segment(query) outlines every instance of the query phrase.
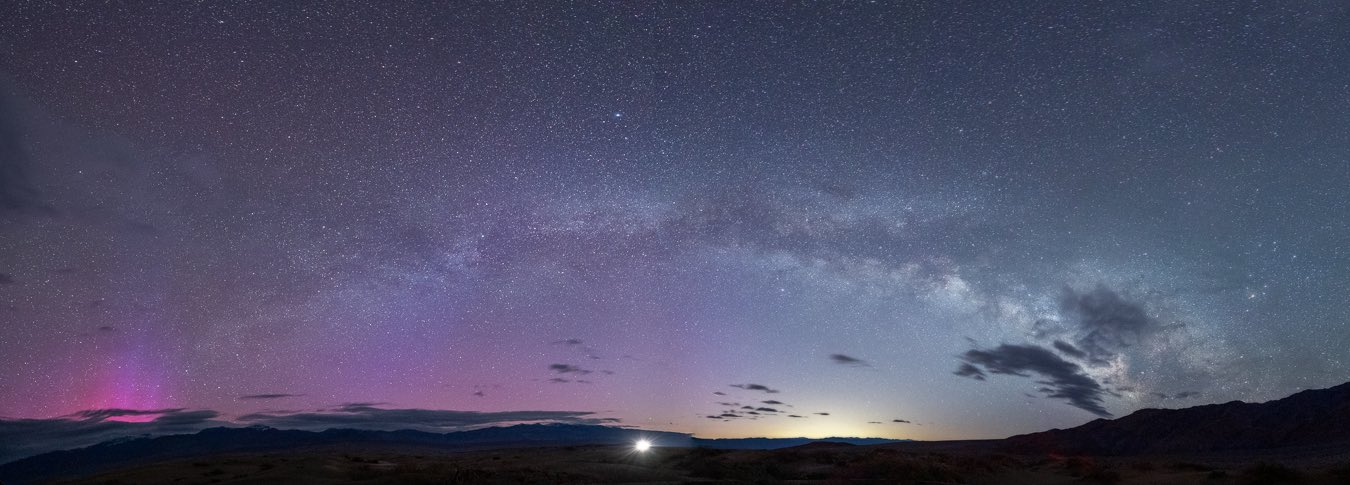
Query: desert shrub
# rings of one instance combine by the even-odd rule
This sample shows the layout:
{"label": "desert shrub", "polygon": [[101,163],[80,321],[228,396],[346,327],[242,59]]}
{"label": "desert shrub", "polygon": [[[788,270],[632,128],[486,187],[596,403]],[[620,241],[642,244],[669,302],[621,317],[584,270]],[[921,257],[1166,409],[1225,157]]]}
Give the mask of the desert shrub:
{"label": "desert shrub", "polygon": [[934,460],[951,462],[949,461],[955,460],[954,465],[963,470],[990,473],[1009,468],[1022,468],[1022,462],[1019,460],[1009,455],[996,453],[974,457],[956,457],[937,455]]}
{"label": "desert shrub", "polygon": [[829,465],[837,467],[842,466],[850,462],[850,459],[847,453],[833,452],[820,452],[812,455],[813,463],[824,465]]}
{"label": "desert shrub", "polygon": [[1130,464],[1130,468],[1140,471],[1154,471],[1157,467],[1154,463],[1146,461],[1137,461]]}
{"label": "desert shrub", "polygon": [[1098,468],[1097,464],[1089,458],[1081,457],[1069,457],[1063,461],[1064,468],[1071,476],[1078,477],[1082,477],[1094,471]]}
{"label": "desert shrub", "polygon": [[1167,465],[1167,468],[1177,471],[1209,471],[1213,470],[1213,467],[1207,465],[1189,462],[1174,462]]}
{"label": "desert shrub", "polygon": [[1332,479],[1332,483],[1343,485],[1350,485],[1350,463],[1347,463],[1331,468],[1328,473]]}
{"label": "desert shrub", "polygon": [[1242,483],[1253,485],[1274,485],[1298,483],[1302,481],[1302,474],[1293,468],[1277,463],[1260,462],[1243,470],[1242,477]]}
{"label": "desert shrub", "polygon": [[804,457],[800,452],[788,450],[790,451],[781,451],[773,453],[769,456],[775,461],[779,463],[792,463],[801,461]]}
{"label": "desert shrub", "polygon": [[891,481],[903,483],[922,482],[945,483],[959,483],[965,481],[964,476],[949,464],[930,458],[913,458],[901,456],[874,456],[869,459],[853,463],[839,473],[839,478],[850,479],[861,479]]}
{"label": "desert shrub", "polygon": [[1090,483],[1107,484],[1107,485],[1120,483],[1122,479],[1121,473],[1111,468],[1098,467],[1088,471],[1083,475],[1082,480]]}

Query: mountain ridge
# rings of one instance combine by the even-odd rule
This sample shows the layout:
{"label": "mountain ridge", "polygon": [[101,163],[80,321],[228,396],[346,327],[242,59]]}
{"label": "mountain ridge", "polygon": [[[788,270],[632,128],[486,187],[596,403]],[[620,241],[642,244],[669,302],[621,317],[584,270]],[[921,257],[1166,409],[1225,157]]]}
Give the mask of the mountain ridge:
{"label": "mountain ridge", "polygon": [[1118,419],[1098,419],[1074,428],[1049,430],[1014,436],[1002,440],[1000,448],[1008,451],[1108,455],[1166,454],[1268,449],[1309,445],[1350,443],[1350,382],[1328,388],[1304,390],[1283,398],[1259,403],[1235,401],[1176,409],[1142,409]]}
{"label": "mountain ridge", "polygon": [[[610,445],[631,443],[640,438],[650,440],[657,446],[763,450],[792,447],[819,440],[805,438],[699,439],[689,434],[598,425],[552,424],[519,424],[445,433],[408,430],[389,431],[336,428],[319,431],[280,429],[263,426],[206,428],[195,433],[147,437],[124,437],[81,448],[49,452],[24,458],[0,465],[0,479],[9,484],[31,483],[61,476],[73,476],[92,473],[111,468],[220,453],[247,452],[353,444],[427,447],[448,450],[467,450],[493,448],[586,445]],[[825,440],[869,444],[890,443],[902,441],[877,438],[846,438],[832,437]]]}

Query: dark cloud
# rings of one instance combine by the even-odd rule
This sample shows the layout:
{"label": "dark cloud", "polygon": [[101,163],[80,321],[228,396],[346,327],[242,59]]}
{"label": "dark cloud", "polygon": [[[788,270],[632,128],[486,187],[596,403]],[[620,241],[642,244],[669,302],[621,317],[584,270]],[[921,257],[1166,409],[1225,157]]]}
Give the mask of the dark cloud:
{"label": "dark cloud", "polygon": [[971,364],[967,363],[962,363],[954,373],[959,376],[968,377],[974,379],[984,381],[986,377],[983,371]]}
{"label": "dark cloud", "polygon": [[778,393],[779,391],[760,384],[734,384],[730,386],[746,390],[761,391],[767,393]]}
{"label": "dark cloud", "polygon": [[1196,391],[1184,391],[1173,394],[1159,393],[1152,393],[1152,395],[1164,400],[1179,399],[1187,399],[1201,396],[1200,393]]}
{"label": "dark cloud", "polygon": [[911,423],[911,421],[900,419],[894,419],[893,418],[892,423],[903,423],[907,424]]}
{"label": "dark cloud", "polygon": [[344,403],[332,409],[335,410],[342,411],[349,410],[357,410],[372,407],[391,404],[386,402],[351,402],[349,403]]}
{"label": "dark cloud", "polygon": [[828,357],[836,364],[864,367],[869,366],[868,362],[864,360],[843,354],[832,354]]}
{"label": "dark cloud", "polygon": [[774,408],[764,407],[759,407],[755,409],[756,411],[767,412],[776,413],[780,412],[780,411]]}
{"label": "dark cloud", "polygon": [[0,273],[0,285],[5,284],[11,284],[15,281],[11,275],[4,273]]}
{"label": "dark cloud", "polygon": [[248,424],[259,424],[278,428],[316,430],[339,428],[386,430],[410,429],[434,432],[457,431],[479,426],[533,422],[556,422],[578,424],[599,424],[607,421],[593,417],[593,412],[545,411],[523,411],[489,412],[417,409],[387,409],[355,403],[341,406],[335,411],[292,413],[257,413],[240,416],[237,421]]}
{"label": "dark cloud", "polygon": [[1066,355],[1078,359],[1083,359],[1087,358],[1087,354],[1080,350],[1072,344],[1059,340],[1055,340],[1053,343],[1053,347]]}
{"label": "dark cloud", "polygon": [[275,394],[259,394],[238,396],[238,399],[243,400],[269,400],[303,396],[303,394],[293,394],[277,393]]}
{"label": "dark cloud", "polygon": [[885,424],[879,421],[869,421],[868,424]]}
{"label": "dark cloud", "polygon": [[475,391],[475,392],[471,394],[476,397],[484,397],[485,395],[481,390],[479,391]]}
{"label": "dark cloud", "polygon": [[[88,446],[113,439],[134,436],[155,436],[196,432],[207,427],[228,425],[228,422],[218,421],[219,413],[211,410],[188,410],[180,408],[149,410],[121,409],[98,409],[82,411],[58,418],[44,419],[0,419],[0,463],[50,451]],[[155,416],[149,420],[138,419],[134,422],[116,419],[126,417],[142,417]]]}
{"label": "dark cloud", "polygon": [[583,341],[579,339],[572,338],[566,339],[552,342],[555,344],[558,344],[570,346],[575,346],[582,345]]}
{"label": "dark cloud", "polygon": [[141,410],[136,409],[106,408],[104,409],[94,409],[81,411],[65,416],[67,418],[82,420],[103,420],[117,417],[140,416],[163,415],[184,411],[184,408],[172,408]]}
{"label": "dark cloud", "polygon": [[761,401],[762,404],[775,405],[784,405],[785,403],[775,400],[764,400],[766,401]]}
{"label": "dark cloud", "polygon": [[550,364],[549,369],[557,373],[562,374],[576,373],[577,374],[584,375],[591,374],[592,371],[568,364]]}
{"label": "dark cloud", "polygon": [[219,417],[220,413],[213,410],[199,410],[191,411],[182,410],[171,413],[166,413],[154,419],[152,422],[165,425],[190,425],[204,423]]}
{"label": "dark cloud", "polygon": [[1066,400],[1069,404],[1098,416],[1107,417],[1112,415],[1102,407],[1102,400],[1105,390],[1094,380],[1083,372],[1081,367],[1040,346],[1003,344],[993,349],[972,349],[962,355],[963,364],[955,374],[983,380],[985,373],[1011,375],[1026,377],[1038,376],[1043,387],[1038,390],[1048,397]]}
{"label": "dark cloud", "polygon": [[805,418],[804,416],[796,415],[788,415],[788,417],[793,418]]}
{"label": "dark cloud", "polygon": [[814,414],[822,416],[828,416],[831,414],[827,412],[816,412],[818,413],[814,413]]}
{"label": "dark cloud", "polygon": [[1074,331],[1076,347],[1066,345],[1072,352],[1056,345],[1057,349],[1076,358],[1084,358],[1096,365],[1104,365],[1119,352],[1140,342],[1166,328],[1161,322],[1150,315],[1142,303],[1127,300],[1118,293],[1103,285],[1099,285],[1091,291],[1080,293],[1072,289],[1066,289],[1060,301],[1060,312]]}
{"label": "dark cloud", "polygon": [[741,416],[736,414],[730,413],[724,413],[720,415],[721,417],[730,418],[736,418]]}
{"label": "dark cloud", "polygon": [[568,379],[559,377],[555,377],[547,380],[546,382],[557,384],[573,383],[582,384],[592,384],[593,381],[582,379]]}
{"label": "dark cloud", "polygon": [[719,391],[714,391],[713,394],[716,395],[721,396],[725,396],[727,395],[723,392]]}
{"label": "dark cloud", "polygon": [[104,325],[106,326],[101,326],[97,327],[97,330],[103,332],[111,332],[115,330],[115,328],[111,326],[108,326]]}

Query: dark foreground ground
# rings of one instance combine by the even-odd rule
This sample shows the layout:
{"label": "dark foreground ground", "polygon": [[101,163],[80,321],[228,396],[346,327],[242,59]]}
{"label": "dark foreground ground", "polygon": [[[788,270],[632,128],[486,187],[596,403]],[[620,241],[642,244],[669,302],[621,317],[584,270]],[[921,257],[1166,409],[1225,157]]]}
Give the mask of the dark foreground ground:
{"label": "dark foreground ground", "polygon": [[355,483],[687,483],[691,482],[892,483],[1047,484],[1111,483],[1128,484],[1350,484],[1350,454],[1340,450],[1291,450],[1267,453],[1234,453],[1209,456],[1102,458],[1015,455],[992,452],[984,444],[976,443],[918,443],[872,446],[851,446],[820,443],[772,451],[660,448],[639,454],[626,447],[584,446],[457,452],[411,448],[329,447],[273,452],[226,454],[131,467],[58,484],[248,484],[277,483],[300,484]]}

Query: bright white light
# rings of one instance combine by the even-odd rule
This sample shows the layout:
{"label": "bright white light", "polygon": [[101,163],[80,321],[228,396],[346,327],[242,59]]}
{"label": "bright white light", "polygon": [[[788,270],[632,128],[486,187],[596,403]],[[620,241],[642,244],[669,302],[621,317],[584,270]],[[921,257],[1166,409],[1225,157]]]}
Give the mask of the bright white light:
{"label": "bright white light", "polygon": [[643,439],[636,441],[634,447],[637,452],[646,452],[651,448],[652,444],[650,441]]}

